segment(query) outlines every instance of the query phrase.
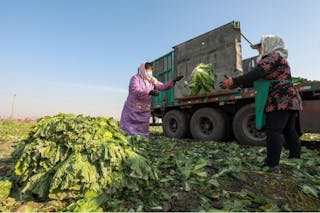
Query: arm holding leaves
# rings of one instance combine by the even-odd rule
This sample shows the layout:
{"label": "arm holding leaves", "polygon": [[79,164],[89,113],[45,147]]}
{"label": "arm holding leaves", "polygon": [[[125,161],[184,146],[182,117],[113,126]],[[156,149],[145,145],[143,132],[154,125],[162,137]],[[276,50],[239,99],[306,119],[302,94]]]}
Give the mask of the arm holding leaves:
{"label": "arm holding leaves", "polygon": [[155,89],[162,91],[167,90],[174,86],[176,82],[181,80],[184,77],[181,75],[179,76],[178,76],[174,79],[165,83],[162,83],[158,81],[155,85]]}

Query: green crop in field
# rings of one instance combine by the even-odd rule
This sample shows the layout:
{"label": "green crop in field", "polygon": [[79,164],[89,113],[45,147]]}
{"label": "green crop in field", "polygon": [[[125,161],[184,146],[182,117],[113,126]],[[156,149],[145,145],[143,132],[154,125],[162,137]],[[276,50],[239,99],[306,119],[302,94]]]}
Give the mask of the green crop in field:
{"label": "green crop in field", "polygon": [[32,124],[30,123],[17,122],[15,121],[10,120],[6,120],[4,121],[0,121],[0,143],[1,143],[13,140],[18,140],[20,137],[25,135],[29,130]]}
{"label": "green crop in field", "polygon": [[210,141],[182,140],[163,137],[155,137],[127,136],[122,133],[117,122],[109,118],[94,118],[81,116],[61,114],[57,116],[43,118],[32,128],[27,138],[22,140],[13,154],[14,165],[12,169],[14,173],[10,178],[12,184],[11,195],[6,199],[10,191],[11,183],[5,182],[6,191],[3,195],[4,202],[0,202],[0,211],[17,211],[16,206],[31,200],[32,202],[40,200],[44,202],[25,206],[25,209],[35,211],[47,211],[51,209],[59,211],[241,211],[320,211],[320,160],[319,153],[303,147],[301,159],[288,159],[288,150],[283,151],[280,163],[281,173],[264,170],[261,166],[266,156],[266,148],[242,146],[236,143],[222,143]]}

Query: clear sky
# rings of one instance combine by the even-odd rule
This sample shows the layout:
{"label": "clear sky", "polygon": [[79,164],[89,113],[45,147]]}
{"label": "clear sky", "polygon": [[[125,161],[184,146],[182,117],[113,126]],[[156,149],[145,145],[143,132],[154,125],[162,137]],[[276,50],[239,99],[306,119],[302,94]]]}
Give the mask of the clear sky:
{"label": "clear sky", "polygon": [[[266,0],[244,0],[238,1],[222,0],[87,0],[0,0],[0,116],[9,116],[13,94],[16,94],[15,117],[36,117],[64,112],[120,117],[121,109],[126,98],[129,79],[137,72],[137,68],[141,62],[152,60],[170,51],[173,46],[233,20],[240,20],[242,32],[254,42],[259,41],[262,34],[277,34],[283,38],[289,51],[289,60],[293,75],[320,80],[318,52],[320,48],[320,1]],[[246,42],[242,41],[243,58],[255,55],[254,51],[249,48]]]}

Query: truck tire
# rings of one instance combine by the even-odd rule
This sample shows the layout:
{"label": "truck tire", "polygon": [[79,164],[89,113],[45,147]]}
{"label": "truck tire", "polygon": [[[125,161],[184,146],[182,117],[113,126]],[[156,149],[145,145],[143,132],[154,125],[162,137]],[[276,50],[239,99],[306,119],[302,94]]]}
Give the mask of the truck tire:
{"label": "truck tire", "polygon": [[213,140],[218,141],[223,139],[226,135],[226,121],[222,111],[212,108],[201,108],[194,113],[191,118],[190,125],[190,130],[193,137],[193,138],[201,140]]}
{"label": "truck tire", "polygon": [[249,145],[266,146],[266,134],[264,130],[257,130],[255,125],[255,104],[248,104],[241,108],[236,114],[233,120],[233,131],[235,135],[236,138],[240,144]]}
{"label": "truck tire", "polygon": [[163,131],[165,136],[173,138],[184,138],[188,135],[189,131],[189,116],[185,112],[177,110],[171,110],[164,115],[163,122]]}

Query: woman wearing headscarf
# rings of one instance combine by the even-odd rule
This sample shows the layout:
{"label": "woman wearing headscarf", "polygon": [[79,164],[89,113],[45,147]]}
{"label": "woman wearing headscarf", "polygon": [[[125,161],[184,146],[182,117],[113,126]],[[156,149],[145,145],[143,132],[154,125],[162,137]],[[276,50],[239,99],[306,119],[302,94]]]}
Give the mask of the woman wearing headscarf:
{"label": "woman wearing headscarf", "polygon": [[258,49],[259,53],[258,61],[258,65],[245,75],[234,78],[227,76],[227,79],[221,83],[221,88],[240,87],[251,87],[253,83],[257,83],[261,80],[267,83],[267,87],[260,91],[257,91],[256,98],[257,98],[258,93],[266,93],[265,100],[263,104],[258,105],[256,100],[256,108],[259,107],[265,112],[266,119],[265,124],[267,139],[267,155],[264,166],[273,169],[279,169],[279,163],[283,142],[283,134],[287,142],[290,153],[288,158],[300,158],[300,152],[301,150],[299,136],[295,128],[295,123],[298,110],[302,110],[302,103],[300,95],[293,85],[290,67],[287,61],[288,52],[284,47],[284,42],[280,37],[272,35],[268,36],[262,36],[260,43],[252,46],[253,49]]}
{"label": "woman wearing headscarf", "polygon": [[142,64],[139,68],[139,72],[131,78],[129,88],[129,93],[126,101],[123,108],[120,123],[120,128],[124,131],[131,135],[138,135],[149,136],[149,121],[151,114],[151,104],[152,96],[156,96],[159,95],[159,91],[167,90],[173,87],[177,81],[181,80],[184,76],[178,76],[173,80],[163,83],[157,80],[152,74],[153,68],[151,63],[147,62]]}

